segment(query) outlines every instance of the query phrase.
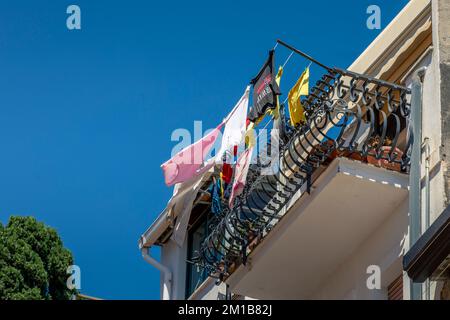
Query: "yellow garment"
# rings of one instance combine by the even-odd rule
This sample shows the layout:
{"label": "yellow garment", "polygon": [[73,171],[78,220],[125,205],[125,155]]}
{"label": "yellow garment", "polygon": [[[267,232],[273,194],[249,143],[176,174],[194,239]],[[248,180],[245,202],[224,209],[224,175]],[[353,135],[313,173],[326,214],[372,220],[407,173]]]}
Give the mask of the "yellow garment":
{"label": "yellow garment", "polygon": [[256,140],[254,128],[255,124],[254,122],[250,122],[250,123],[247,128],[247,130],[245,136],[245,144],[247,148],[252,147],[256,145]]}
{"label": "yellow garment", "polygon": [[223,199],[224,194],[223,181],[223,174],[224,173],[220,172],[220,180],[219,185],[220,183],[220,188],[221,198]]}
{"label": "yellow garment", "polygon": [[299,98],[303,95],[308,95],[309,91],[309,67],[305,69],[305,70],[300,77],[297,82],[294,86],[289,92],[288,97],[290,117],[292,125],[295,126],[305,121],[304,109]]}

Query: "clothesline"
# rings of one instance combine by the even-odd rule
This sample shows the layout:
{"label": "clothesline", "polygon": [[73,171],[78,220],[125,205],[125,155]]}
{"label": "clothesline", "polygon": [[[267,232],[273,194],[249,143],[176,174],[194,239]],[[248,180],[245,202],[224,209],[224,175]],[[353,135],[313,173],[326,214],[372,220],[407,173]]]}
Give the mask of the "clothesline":
{"label": "clothesline", "polygon": [[286,65],[292,56],[294,52],[291,52],[290,54],[283,64],[282,67],[284,69]]}
{"label": "clothesline", "polygon": [[315,59],[309,55],[289,45],[281,40],[278,39],[277,42],[276,46],[273,48],[276,48],[278,44],[280,44],[292,51],[300,55],[314,63],[330,72],[334,72],[334,70]]}
{"label": "clothesline", "polygon": [[[284,62],[281,66],[281,67],[283,70],[291,58],[294,53],[299,53],[294,50],[296,48],[291,48],[288,46],[286,46],[291,52]],[[309,60],[311,60],[310,61],[306,69],[310,68],[313,62],[317,62],[315,60],[311,58],[307,55],[302,53],[301,55]],[[274,50],[276,49],[279,43],[278,39],[273,49]],[[282,105],[284,105],[288,99],[288,97],[286,97],[284,101],[283,100]],[[319,65],[323,66],[320,64],[319,64]],[[283,42],[282,44],[284,45]]]}

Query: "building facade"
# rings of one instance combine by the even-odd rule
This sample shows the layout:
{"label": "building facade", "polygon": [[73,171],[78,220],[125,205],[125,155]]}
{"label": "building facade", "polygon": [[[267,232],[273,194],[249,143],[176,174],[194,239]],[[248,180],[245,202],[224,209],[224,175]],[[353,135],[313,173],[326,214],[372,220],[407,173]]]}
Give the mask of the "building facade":
{"label": "building facade", "polygon": [[[211,194],[207,191],[216,173],[213,171],[203,176],[190,213],[185,240],[181,246],[172,240],[172,234],[184,206],[182,197],[174,206],[166,208],[139,239],[139,246],[146,261],[161,271],[161,299],[439,299],[448,297],[449,260],[448,235],[446,212],[450,197],[450,175],[447,169],[450,150],[450,81],[450,0],[412,0],[354,62],[346,70],[334,68],[327,71],[304,102],[308,121],[303,127],[292,130],[280,139],[279,170],[272,174],[262,174],[262,165],[251,166],[246,189],[236,207],[218,215],[211,212]],[[436,262],[433,270],[422,272],[428,265],[428,260],[420,260],[427,242],[438,237]],[[161,246],[161,261],[151,256],[151,246]]]}

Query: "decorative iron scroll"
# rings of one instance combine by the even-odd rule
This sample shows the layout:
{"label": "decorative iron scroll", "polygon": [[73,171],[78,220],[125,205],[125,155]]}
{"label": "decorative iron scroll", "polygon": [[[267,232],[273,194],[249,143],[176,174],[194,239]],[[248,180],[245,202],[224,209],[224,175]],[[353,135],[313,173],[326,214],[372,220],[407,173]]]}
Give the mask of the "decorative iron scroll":
{"label": "decorative iron scroll", "polygon": [[222,278],[228,276],[237,265],[246,263],[247,255],[252,249],[283,216],[283,209],[287,203],[300,188],[309,191],[315,171],[336,156],[342,156],[369,162],[382,163],[389,169],[407,172],[409,168],[409,156],[413,139],[410,128],[410,104],[408,100],[411,92],[404,87],[345,70],[334,68],[322,77],[311,90],[303,102],[307,122],[295,128],[288,128],[288,136],[280,140],[280,152],[273,156],[278,156],[279,168],[274,175],[260,174],[269,164],[265,164],[261,161],[251,167],[244,192],[237,198],[233,209],[226,208],[209,226],[210,232],[203,243],[195,263],[208,271],[210,275]]}

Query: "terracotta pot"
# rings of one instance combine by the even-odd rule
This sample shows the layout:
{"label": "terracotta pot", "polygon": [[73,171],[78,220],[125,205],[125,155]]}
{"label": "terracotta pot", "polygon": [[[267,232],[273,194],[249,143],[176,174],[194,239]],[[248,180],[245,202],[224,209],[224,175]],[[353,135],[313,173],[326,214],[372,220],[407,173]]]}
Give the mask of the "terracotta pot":
{"label": "terracotta pot", "polygon": [[357,160],[362,162],[366,162],[366,158],[364,157],[358,152],[345,151],[339,156],[342,156],[353,160]]}
{"label": "terracotta pot", "polygon": [[[378,167],[382,167],[390,170],[401,171],[401,166],[399,163],[389,162],[388,160],[384,159],[376,159],[374,150],[372,150],[367,157],[367,162],[374,165]],[[391,151],[392,147],[388,146],[383,146],[382,148],[381,146],[382,157],[387,157]],[[395,147],[393,154],[394,156],[395,154],[395,160],[401,160],[403,153],[400,149],[396,148]]]}
{"label": "terracotta pot", "polygon": [[[333,141],[329,140],[327,141],[326,142],[326,146],[322,146],[322,145],[315,147],[322,152],[326,153],[329,148],[333,148],[334,144]],[[337,157],[339,156],[338,152],[336,149],[332,149],[334,150],[327,156],[328,161],[332,161],[333,160]]]}
{"label": "terracotta pot", "polygon": [[200,201],[204,201],[206,202],[211,200],[211,195],[206,193],[202,194],[200,197]]}
{"label": "terracotta pot", "polygon": [[365,156],[364,158],[359,152],[354,152],[352,153],[347,157],[354,160],[357,160],[362,162],[365,162],[367,160]]}
{"label": "terracotta pot", "polygon": [[330,160],[334,160],[337,156],[338,158],[338,154],[337,150],[333,150],[329,155],[328,157]]}

